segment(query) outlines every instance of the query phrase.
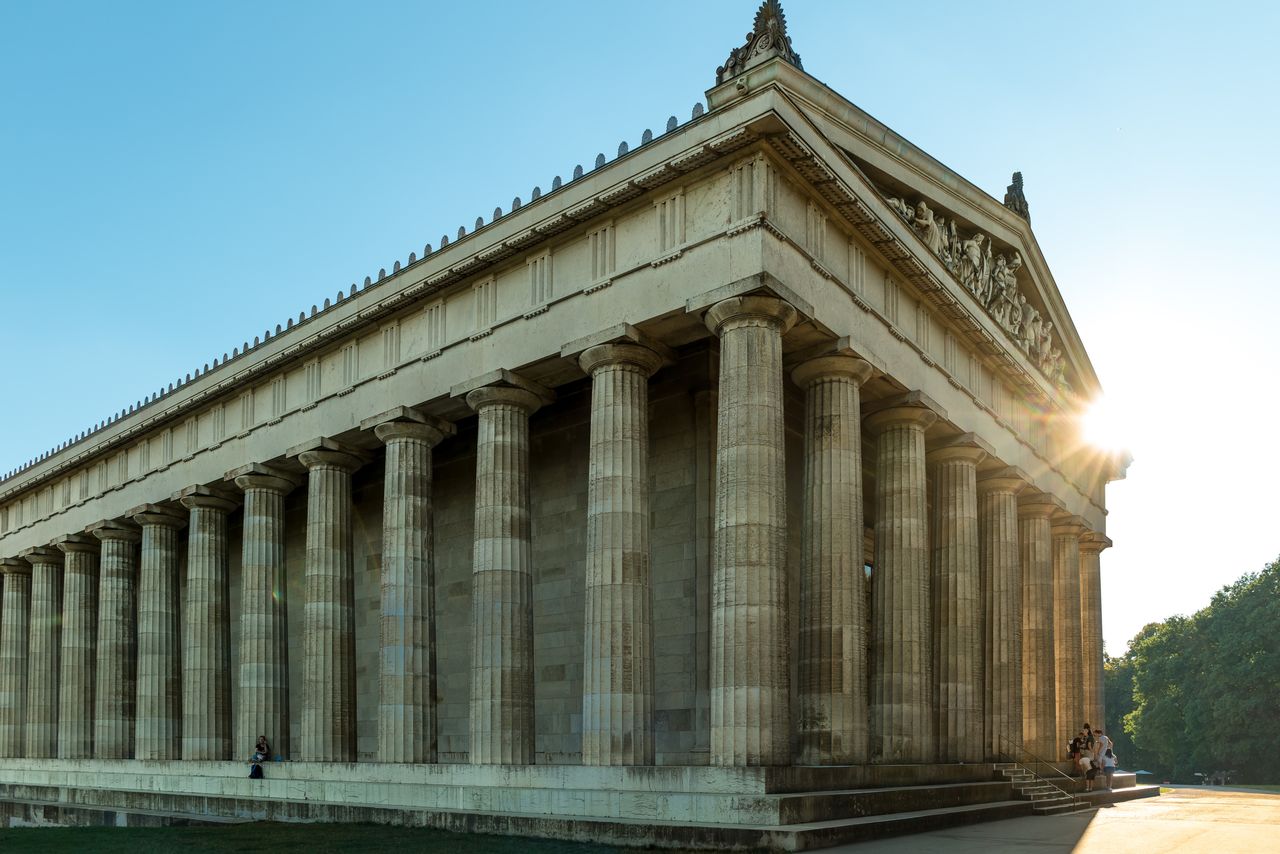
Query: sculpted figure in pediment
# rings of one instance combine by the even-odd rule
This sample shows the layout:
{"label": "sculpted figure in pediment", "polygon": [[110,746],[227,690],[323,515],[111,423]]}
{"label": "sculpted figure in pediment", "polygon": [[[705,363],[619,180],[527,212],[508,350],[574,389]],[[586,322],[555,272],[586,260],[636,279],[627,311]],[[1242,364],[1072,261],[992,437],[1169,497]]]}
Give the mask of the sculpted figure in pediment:
{"label": "sculpted figure in pediment", "polygon": [[981,300],[984,294],[979,291],[986,278],[984,266],[983,244],[986,238],[984,234],[977,232],[971,238],[961,241],[961,255],[959,261],[959,274],[962,284]]}
{"label": "sculpted figure in pediment", "polygon": [[943,235],[933,213],[924,201],[920,201],[917,205],[914,213],[913,224],[916,231],[934,255],[940,255],[943,248]]}

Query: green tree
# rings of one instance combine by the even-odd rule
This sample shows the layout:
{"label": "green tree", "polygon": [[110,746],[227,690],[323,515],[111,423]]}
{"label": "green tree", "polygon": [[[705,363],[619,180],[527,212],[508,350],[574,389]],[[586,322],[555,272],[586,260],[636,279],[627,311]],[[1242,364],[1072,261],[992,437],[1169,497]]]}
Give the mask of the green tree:
{"label": "green tree", "polygon": [[[1191,617],[1178,616],[1144,627],[1132,641],[1124,657],[1109,661],[1108,703],[1115,717],[1123,719],[1123,733],[1131,742],[1135,758],[1146,759],[1156,772],[1191,781],[1194,773],[1233,770],[1238,781],[1266,782],[1280,779],[1280,626],[1280,560],[1218,592],[1208,606]],[[1129,699],[1125,700],[1126,683],[1130,688]]]}

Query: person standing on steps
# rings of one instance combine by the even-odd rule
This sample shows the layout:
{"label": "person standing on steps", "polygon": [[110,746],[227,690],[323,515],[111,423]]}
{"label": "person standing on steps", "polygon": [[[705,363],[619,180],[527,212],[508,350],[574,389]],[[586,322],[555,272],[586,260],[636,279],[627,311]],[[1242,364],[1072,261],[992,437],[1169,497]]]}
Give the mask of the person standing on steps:
{"label": "person standing on steps", "polygon": [[1105,777],[1107,791],[1111,791],[1113,787],[1113,779],[1117,765],[1117,761],[1112,748],[1108,747],[1102,758],[1102,765]]}

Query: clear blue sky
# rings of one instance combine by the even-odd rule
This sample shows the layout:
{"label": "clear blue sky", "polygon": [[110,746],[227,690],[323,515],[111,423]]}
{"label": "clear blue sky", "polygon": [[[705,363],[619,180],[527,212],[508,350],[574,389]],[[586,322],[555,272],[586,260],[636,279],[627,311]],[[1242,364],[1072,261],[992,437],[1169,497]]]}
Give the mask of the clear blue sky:
{"label": "clear blue sky", "polygon": [[[77,3],[13,1],[0,5],[0,325],[0,470],[6,470],[411,252],[561,176],[678,115],[684,120],[752,22],[755,0],[628,3],[596,2],[488,3]],[[1217,588],[1280,554],[1275,442],[1280,277],[1277,265],[1280,5],[1267,3],[886,3],[791,0],[785,3],[793,40],[809,71],[989,192],[1000,197],[1013,169],[1023,170],[1036,233],[1137,457],[1128,480],[1110,488],[1112,550],[1103,557],[1107,646],[1117,652],[1144,622],[1199,608]]]}

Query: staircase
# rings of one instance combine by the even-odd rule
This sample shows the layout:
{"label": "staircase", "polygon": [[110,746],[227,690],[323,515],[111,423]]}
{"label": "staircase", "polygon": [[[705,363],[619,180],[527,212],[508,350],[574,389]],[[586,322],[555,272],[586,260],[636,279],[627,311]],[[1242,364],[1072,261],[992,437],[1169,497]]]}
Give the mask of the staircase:
{"label": "staircase", "polygon": [[1030,754],[1021,744],[1002,737],[1003,755],[1005,761],[994,765],[997,772],[1012,784],[1015,795],[1021,800],[1031,802],[1033,812],[1039,815],[1063,815],[1089,812],[1096,808],[1093,803],[1076,795],[1079,782],[1063,772],[1053,763]]}

